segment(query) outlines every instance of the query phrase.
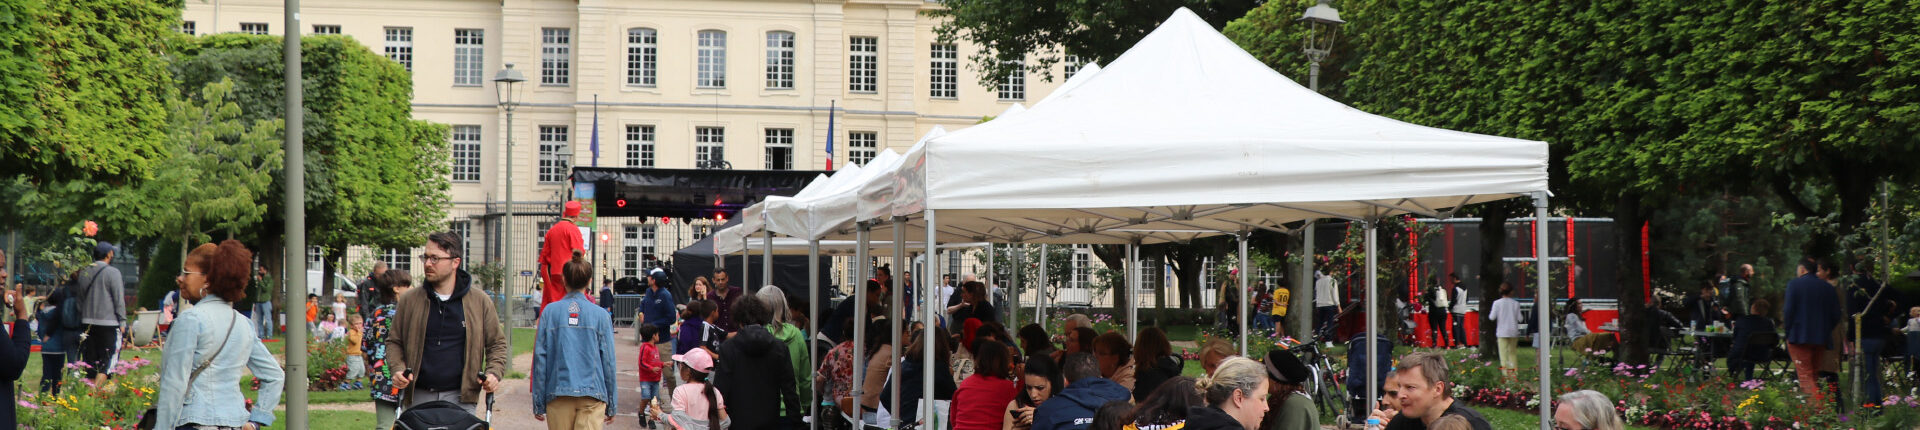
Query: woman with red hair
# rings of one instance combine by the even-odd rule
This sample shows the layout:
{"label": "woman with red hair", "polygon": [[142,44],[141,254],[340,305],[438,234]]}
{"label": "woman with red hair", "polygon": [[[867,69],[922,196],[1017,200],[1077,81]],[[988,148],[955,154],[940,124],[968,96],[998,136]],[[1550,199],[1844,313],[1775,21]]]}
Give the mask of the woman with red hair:
{"label": "woman with red hair", "polygon": [[[227,240],[218,245],[204,244],[195,248],[186,256],[183,269],[176,279],[181,299],[196,303],[192,308],[181,312],[174,322],[161,359],[159,396],[155,403],[157,412],[155,429],[175,429],[183,427],[251,430],[268,427],[275,419],[273,412],[282,391],[284,372],[254,331],[253,325],[239,322],[246,319],[231,304],[243,299],[251,270],[252,253],[237,241]],[[260,384],[256,401],[250,411],[239,387],[243,367],[250,370]]]}

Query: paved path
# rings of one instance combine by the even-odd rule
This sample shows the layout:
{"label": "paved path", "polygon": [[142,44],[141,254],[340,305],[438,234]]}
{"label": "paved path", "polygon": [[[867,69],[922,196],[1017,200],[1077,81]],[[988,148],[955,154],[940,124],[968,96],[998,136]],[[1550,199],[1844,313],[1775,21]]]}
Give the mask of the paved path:
{"label": "paved path", "polygon": [[[639,347],[632,342],[632,328],[616,328],[615,356],[617,361],[618,385],[620,389],[617,410],[618,415],[613,422],[607,425],[606,429],[641,429],[637,421],[639,416],[638,377],[636,372]],[[546,423],[534,419],[528,378],[504,380],[502,391],[497,395],[493,415],[494,429],[546,429]],[[531,368],[532,354],[528,353],[514,357],[512,367],[516,372],[525,373]]]}

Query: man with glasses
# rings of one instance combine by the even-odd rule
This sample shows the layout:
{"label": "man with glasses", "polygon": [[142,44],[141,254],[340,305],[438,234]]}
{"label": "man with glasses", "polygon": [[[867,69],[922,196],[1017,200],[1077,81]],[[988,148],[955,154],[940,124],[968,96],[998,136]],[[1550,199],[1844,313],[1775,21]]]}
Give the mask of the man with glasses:
{"label": "man with glasses", "polygon": [[[509,347],[503,333],[495,305],[485,292],[472,289],[472,276],[462,268],[461,236],[448,232],[429,234],[424,254],[418,257],[424,263],[425,283],[397,297],[390,333],[386,342],[388,363],[394,370],[393,387],[402,391],[401,404],[409,407],[436,400],[450,401],[471,409],[476,406],[482,392],[495,392],[504,373]],[[484,372],[484,378],[474,376]]]}

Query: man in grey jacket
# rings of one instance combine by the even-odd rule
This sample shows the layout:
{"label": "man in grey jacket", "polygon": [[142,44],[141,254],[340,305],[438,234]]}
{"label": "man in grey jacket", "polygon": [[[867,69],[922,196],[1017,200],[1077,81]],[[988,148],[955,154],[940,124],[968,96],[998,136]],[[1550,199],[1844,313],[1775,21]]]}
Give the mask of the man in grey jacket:
{"label": "man in grey jacket", "polygon": [[92,256],[96,261],[82,272],[77,287],[80,295],[79,306],[82,321],[87,327],[81,335],[81,354],[88,367],[86,377],[95,380],[95,384],[104,383],[117,359],[121,329],[126,319],[125,288],[122,273],[110,264],[116,253],[114,245],[101,241],[93,251]]}

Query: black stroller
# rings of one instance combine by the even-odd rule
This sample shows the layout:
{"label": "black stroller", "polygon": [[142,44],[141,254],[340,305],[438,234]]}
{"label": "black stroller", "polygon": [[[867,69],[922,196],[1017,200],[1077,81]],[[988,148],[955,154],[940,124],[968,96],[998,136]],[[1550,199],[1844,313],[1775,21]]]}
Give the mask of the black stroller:
{"label": "black stroller", "polygon": [[[1364,332],[1356,334],[1349,339],[1346,356],[1348,367],[1344,383],[1349,404],[1348,413],[1337,422],[1342,429],[1348,424],[1364,423],[1375,406],[1374,399],[1367,399],[1367,372],[1365,366],[1369,351]],[[1392,369],[1392,352],[1395,344],[1391,339],[1376,337],[1377,348],[1372,349],[1377,360],[1376,370],[1378,377],[1377,383],[1384,383],[1385,377]],[[1384,387],[1380,392],[1384,393]]]}
{"label": "black stroller", "polygon": [[[495,399],[493,393],[485,393],[485,402],[486,417],[484,421],[459,404],[442,400],[428,402],[408,408],[401,412],[395,422],[395,429],[408,430],[490,430],[490,423]],[[484,378],[486,374],[482,373],[479,377]]]}

